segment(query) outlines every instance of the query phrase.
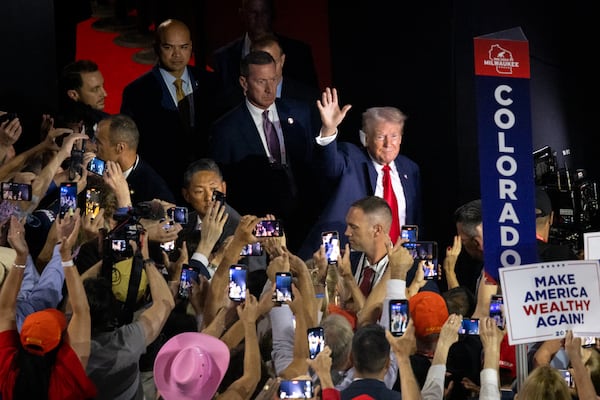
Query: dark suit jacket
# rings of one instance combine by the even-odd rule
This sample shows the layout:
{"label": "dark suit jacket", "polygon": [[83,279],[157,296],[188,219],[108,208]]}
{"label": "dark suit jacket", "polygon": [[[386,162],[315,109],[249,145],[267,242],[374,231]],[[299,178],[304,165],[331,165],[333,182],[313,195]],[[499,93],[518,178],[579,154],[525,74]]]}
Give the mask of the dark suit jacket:
{"label": "dark suit jacket", "polygon": [[[286,54],[286,61],[284,67],[284,76],[294,79],[314,88],[319,88],[319,84],[311,49],[309,45],[301,41],[276,34],[284,53]],[[240,90],[239,87],[240,65],[244,36],[243,36],[232,41],[218,49],[213,54],[213,65],[219,81],[219,91],[227,96]]]}
{"label": "dark suit jacket", "polygon": [[[340,234],[342,249],[347,240],[344,234],[346,227],[345,217],[352,203],[364,197],[374,195],[377,181],[377,172],[366,149],[350,143],[339,142],[335,141],[326,146],[315,145],[315,162],[322,186],[319,190],[327,201],[315,224],[304,241],[298,253],[301,258],[308,260],[321,244],[321,232],[329,230],[337,230]],[[406,201],[406,224],[422,225],[420,170],[417,164],[405,156],[399,154],[395,160],[396,167],[400,177]]]}
{"label": "dark suit jacket", "polygon": [[127,85],[123,92],[121,113],[131,116],[137,124],[140,134],[138,153],[153,166],[160,169],[160,174],[167,182],[172,191],[180,202],[184,201],[180,194],[183,173],[189,162],[206,155],[207,137],[207,128],[215,117],[214,100],[216,80],[213,73],[194,67],[188,67],[188,71],[193,80],[194,90],[192,103],[194,116],[188,125],[171,97],[157,65],[153,69]]}
{"label": "dark suit jacket", "polygon": [[132,205],[145,201],[150,201],[154,199],[160,199],[171,203],[175,203],[175,197],[162,177],[146,162],[140,157],[138,164],[131,172],[127,178],[127,182],[129,186],[131,195]]}
{"label": "dark suit jacket", "polygon": [[[315,211],[311,208],[313,193],[308,191],[314,177],[312,173],[312,154],[314,139],[318,131],[317,124],[307,103],[291,100],[277,99],[275,103],[282,127],[288,166],[274,165],[270,163],[260,139],[259,133],[245,101],[216,121],[211,130],[209,154],[221,167],[228,188],[227,197],[230,204],[242,214],[250,214],[261,216],[270,213],[283,220],[286,237],[293,242],[287,242],[294,249],[293,238],[303,237],[300,233],[306,229],[312,215]],[[302,203],[302,213],[298,208]]]}
{"label": "dark suit jacket", "polygon": [[396,391],[391,390],[386,387],[384,382],[374,379],[361,379],[352,382],[347,388],[341,391],[341,400],[350,400],[362,394],[368,395],[378,400],[397,400],[401,399],[401,393]]}

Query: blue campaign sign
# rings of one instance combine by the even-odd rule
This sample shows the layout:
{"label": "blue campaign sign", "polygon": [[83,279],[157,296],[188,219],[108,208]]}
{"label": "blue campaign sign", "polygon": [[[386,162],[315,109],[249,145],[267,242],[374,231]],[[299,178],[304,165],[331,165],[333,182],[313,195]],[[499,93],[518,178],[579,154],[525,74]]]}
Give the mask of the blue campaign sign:
{"label": "blue campaign sign", "polygon": [[529,58],[527,42],[519,29],[506,31],[475,38],[475,61],[481,192],[484,234],[484,263],[487,274],[498,282],[499,268],[538,262],[535,229],[535,197],[529,87]]}

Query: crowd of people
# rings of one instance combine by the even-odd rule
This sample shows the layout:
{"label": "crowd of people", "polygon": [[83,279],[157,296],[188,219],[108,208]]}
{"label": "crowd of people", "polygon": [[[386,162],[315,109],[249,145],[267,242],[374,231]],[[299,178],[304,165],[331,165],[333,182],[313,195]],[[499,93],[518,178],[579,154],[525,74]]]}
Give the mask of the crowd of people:
{"label": "crowd of people", "polygon": [[[192,45],[189,27],[173,18],[157,24],[154,48],[159,63],[125,88],[120,114],[105,114],[103,76],[93,60],[77,60],[65,67],[61,81],[61,108],[58,114],[41,116],[40,143],[19,153],[14,146],[24,132],[16,115],[0,121],[0,181],[23,185],[30,199],[3,193],[0,214],[0,399],[275,399],[279,398],[350,399],[597,399],[600,392],[600,344],[585,345],[569,330],[565,337],[528,345],[528,365],[517,364],[515,347],[508,343],[501,306],[491,302],[503,289],[487,278],[483,264],[483,223],[480,199],[459,206],[452,217],[457,232],[437,266],[432,256],[414,256],[398,228],[405,225],[423,228],[419,165],[400,152],[406,115],[395,107],[373,107],[362,112],[361,146],[338,141],[338,129],[352,105],[340,106],[337,88],[318,90],[310,49],[273,31],[273,5],[271,0],[242,0],[247,34],[215,52],[214,72],[191,66]],[[578,260],[568,247],[548,243],[554,213],[548,194],[540,187],[536,192],[536,234],[541,261]],[[67,182],[78,189],[76,203],[61,203],[61,185]],[[478,325],[459,334],[463,317]],[[516,368],[526,369],[527,378],[519,382]],[[278,234],[261,235],[261,230],[273,230],[276,221]],[[562,371],[574,378],[567,384]],[[278,285],[292,280],[291,288]],[[72,212],[60,213],[66,204]],[[310,336],[322,330],[323,338]]]}

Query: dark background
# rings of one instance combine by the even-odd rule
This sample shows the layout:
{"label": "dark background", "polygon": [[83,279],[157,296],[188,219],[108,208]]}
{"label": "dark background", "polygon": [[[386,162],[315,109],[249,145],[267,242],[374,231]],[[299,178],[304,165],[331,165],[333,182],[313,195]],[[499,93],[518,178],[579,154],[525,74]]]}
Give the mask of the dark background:
{"label": "dark background", "polygon": [[[586,2],[462,1],[413,2],[373,0],[366,2],[303,0],[276,0],[278,16],[275,27],[282,33],[311,43],[322,88],[331,85],[339,90],[341,102],[354,105],[340,131],[342,140],[357,142],[361,113],[368,107],[380,105],[396,106],[409,115],[401,152],[420,164],[423,180],[425,221],[420,239],[438,241],[441,249],[450,243],[455,230],[451,215],[456,207],[479,196],[478,153],[473,65],[473,37],[517,27],[522,29],[529,42],[531,62],[531,106],[534,150],[548,145],[556,152],[559,167],[584,168],[589,177],[595,180],[599,174],[597,131],[598,98],[595,92],[599,86],[595,52],[598,36],[591,6]],[[14,110],[22,115],[27,134],[19,145],[37,138],[39,115],[56,101],[56,52],[52,0],[11,0],[3,3],[0,19],[0,32],[3,44],[0,60],[0,110]],[[210,64],[210,52],[242,33],[236,14],[237,0],[207,1],[194,2],[196,42],[205,44],[199,58]],[[570,149],[570,156],[563,157],[561,152]]]}

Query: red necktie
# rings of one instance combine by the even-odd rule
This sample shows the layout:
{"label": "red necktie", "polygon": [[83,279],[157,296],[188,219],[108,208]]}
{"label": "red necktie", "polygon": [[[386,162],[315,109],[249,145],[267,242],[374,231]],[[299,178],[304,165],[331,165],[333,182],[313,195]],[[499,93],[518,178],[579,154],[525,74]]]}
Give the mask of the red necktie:
{"label": "red necktie", "polygon": [[366,266],[363,267],[362,276],[363,274],[362,279],[360,284],[359,287],[361,291],[364,295],[366,297],[368,296],[371,290],[371,282],[374,274],[374,270],[370,267]]}
{"label": "red necktie", "polygon": [[276,130],[272,122],[269,120],[268,115],[269,111],[265,110],[263,113],[263,126],[268,148],[272,156],[276,163],[281,163],[281,154],[280,145]]}
{"label": "red necktie", "polygon": [[392,218],[393,218],[389,234],[391,239],[394,244],[398,238],[400,234],[399,218],[398,213],[398,206],[397,199],[393,190],[391,177],[390,174],[390,166],[386,164],[383,167],[383,197],[391,208],[392,212]]}

